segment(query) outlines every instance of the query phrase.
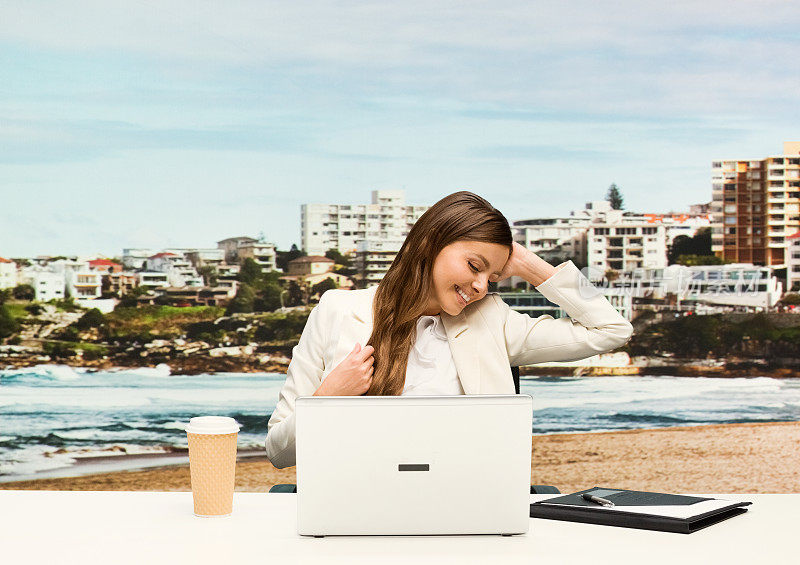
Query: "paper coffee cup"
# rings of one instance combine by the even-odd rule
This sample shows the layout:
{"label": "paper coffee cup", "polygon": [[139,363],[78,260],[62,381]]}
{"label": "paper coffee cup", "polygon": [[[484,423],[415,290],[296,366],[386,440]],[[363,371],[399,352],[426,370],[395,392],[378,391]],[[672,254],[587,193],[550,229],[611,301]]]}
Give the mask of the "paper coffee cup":
{"label": "paper coffee cup", "polygon": [[203,517],[217,517],[231,515],[234,488],[238,433],[240,426],[233,418],[214,416],[193,417],[185,428],[188,439],[191,482],[195,515]]}

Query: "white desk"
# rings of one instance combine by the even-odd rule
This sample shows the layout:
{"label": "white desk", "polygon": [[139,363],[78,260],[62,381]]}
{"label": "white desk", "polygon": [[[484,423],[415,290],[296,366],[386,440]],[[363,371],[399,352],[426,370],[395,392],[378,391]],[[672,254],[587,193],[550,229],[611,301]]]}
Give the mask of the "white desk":
{"label": "white desk", "polygon": [[[179,563],[247,564],[336,563],[349,564],[419,563],[504,565],[508,564],[633,563],[682,565],[779,564],[800,564],[797,536],[800,532],[800,494],[780,495],[737,495],[754,503],[746,513],[689,535],[534,519],[527,535],[509,537],[493,536],[345,537],[308,538],[296,535],[296,496],[292,494],[235,493],[233,515],[222,518],[199,518],[192,515],[192,493],[130,492],[0,491],[0,559],[3,563],[92,564],[138,563],[142,564]],[[532,502],[548,497],[531,495]]]}

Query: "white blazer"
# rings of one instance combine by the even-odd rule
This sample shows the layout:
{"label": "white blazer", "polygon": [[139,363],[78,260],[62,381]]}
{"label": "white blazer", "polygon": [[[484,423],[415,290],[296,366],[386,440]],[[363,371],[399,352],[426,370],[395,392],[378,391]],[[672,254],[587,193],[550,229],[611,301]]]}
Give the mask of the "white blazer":
{"label": "white blazer", "polygon": [[[571,260],[558,266],[558,270],[536,288],[546,298],[562,307],[568,316],[557,320],[547,314],[534,318],[511,309],[496,293],[489,293],[482,299],[468,305],[455,317],[442,311],[441,316],[461,384],[466,394],[515,394],[510,366],[525,365],[543,362],[576,360],[612,350],[625,344],[632,334],[632,327],[576,267]],[[296,397],[313,395],[327,375],[342,361],[358,341],[364,348],[372,332],[372,308],[376,287],[359,290],[328,289],[322,296],[319,303],[311,312],[298,344],[293,348],[292,357],[276,408],[269,421],[265,445],[268,458],[278,468],[295,465],[295,433],[294,406]]]}

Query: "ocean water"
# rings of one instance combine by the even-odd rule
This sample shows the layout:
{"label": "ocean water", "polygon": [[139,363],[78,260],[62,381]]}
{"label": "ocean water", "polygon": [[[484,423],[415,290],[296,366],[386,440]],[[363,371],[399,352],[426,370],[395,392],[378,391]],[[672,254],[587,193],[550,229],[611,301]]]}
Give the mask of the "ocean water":
{"label": "ocean water", "polygon": [[[188,446],[183,426],[195,415],[218,415],[234,417],[241,425],[239,448],[263,449],[267,425],[285,378],[283,374],[219,374],[192,376],[170,375],[168,367],[96,372],[55,365],[45,365],[28,369],[0,370],[0,482],[38,473],[70,468],[80,458],[120,454],[163,453]],[[598,431],[741,422],[800,421],[800,379],[669,377],[524,377],[521,389],[534,398],[534,434]]]}

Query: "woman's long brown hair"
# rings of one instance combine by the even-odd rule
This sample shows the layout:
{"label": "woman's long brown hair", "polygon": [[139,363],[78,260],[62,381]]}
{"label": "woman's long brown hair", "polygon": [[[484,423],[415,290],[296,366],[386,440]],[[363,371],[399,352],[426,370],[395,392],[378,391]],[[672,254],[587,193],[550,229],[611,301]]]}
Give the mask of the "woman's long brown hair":
{"label": "woman's long brown hair", "polygon": [[373,330],[368,343],[374,347],[373,381],[366,394],[388,396],[401,394],[404,387],[408,356],[414,341],[417,320],[425,311],[429,297],[433,290],[432,269],[435,258],[444,247],[457,241],[477,241],[505,245],[512,251],[513,239],[508,220],[485,199],[468,191],[459,191],[443,198],[426,211],[412,227],[395,259],[379,285],[374,298]]}

